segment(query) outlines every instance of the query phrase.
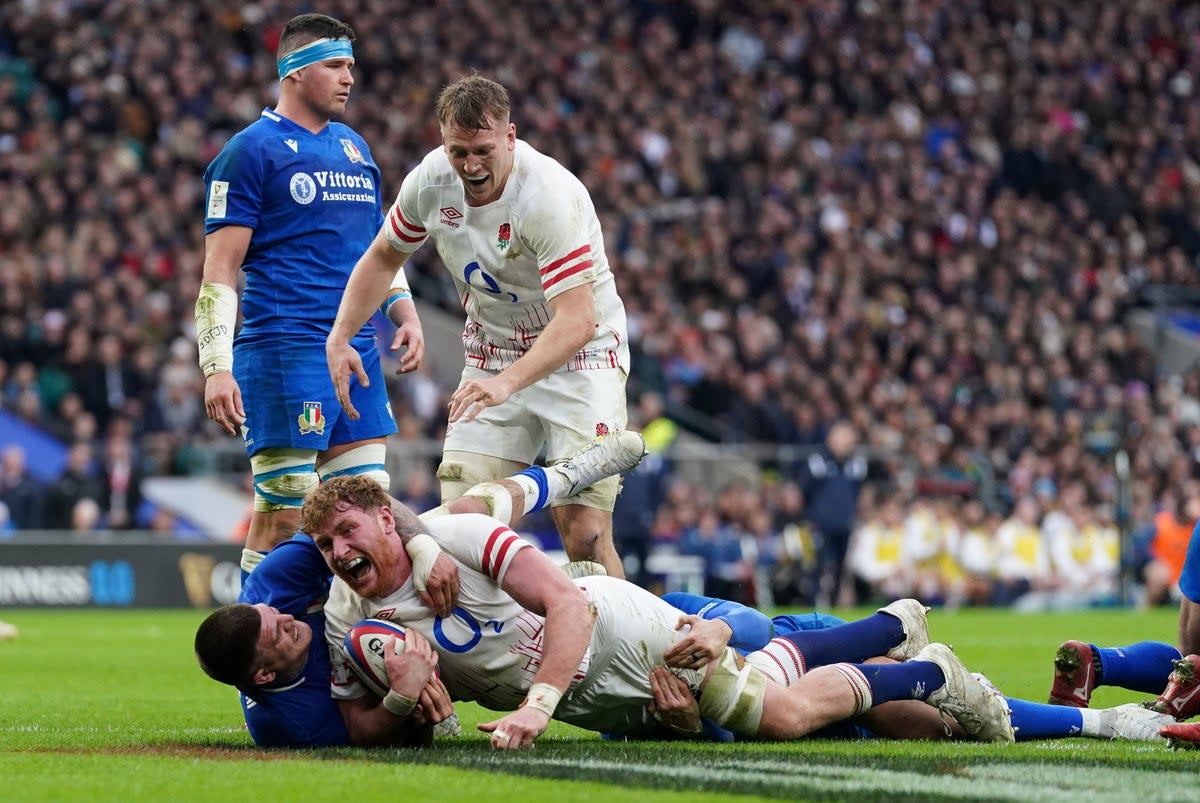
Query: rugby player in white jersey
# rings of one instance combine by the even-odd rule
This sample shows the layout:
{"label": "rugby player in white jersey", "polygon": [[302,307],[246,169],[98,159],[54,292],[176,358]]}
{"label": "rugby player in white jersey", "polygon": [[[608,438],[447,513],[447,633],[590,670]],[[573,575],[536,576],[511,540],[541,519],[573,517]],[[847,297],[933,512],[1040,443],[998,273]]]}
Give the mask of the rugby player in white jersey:
{"label": "rugby player in white jersey", "polygon": [[[454,499],[475,483],[505,477],[532,463],[544,447],[548,465],[570,456],[593,439],[625,428],[627,421],[625,387],[629,364],[626,316],[606,257],[600,224],[586,187],[562,165],[517,138],[504,86],[480,76],[469,76],[444,88],[436,109],[443,142],[408,175],[377,236],[353,270],[326,346],[328,367],[342,405],[352,419],[358,414],[348,397],[351,374],[366,382],[360,358],[350,340],[386,296],[407,294],[403,287],[388,291],[406,259],[431,238],[455,282],[466,313],[464,372],[450,403],[448,428],[439,475],[442,500]],[[613,476],[558,504],[551,510],[569,558],[601,562],[610,576],[625,576],[612,542],[612,511],[620,483]]]}
{"label": "rugby player in white jersey", "polygon": [[[338,477],[309,494],[302,509],[302,526],[312,537],[336,576],[326,608],[326,639],[331,648],[334,697],[341,702],[356,743],[372,742],[370,728],[391,726],[386,712],[404,717],[418,702],[395,691],[400,687],[418,689],[431,678],[435,665],[450,696],[510,713],[481,726],[497,750],[529,747],[553,718],[592,730],[621,732],[642,719],[644,707],[653,701],[652,672],[678,637],[679,611],[651,593],[615,577],[587,577],[572,581],[543,554],[496,519],[480,514],[449,515],[423,521],[390,499],[374,484],[355,477]],[[891,700],[922,699],[957,719],[970,736],[984,740],[1013,741],[1006,704],[983,687],[943,644],[927,644],[906,662],[886,665],[838,663],[811,670],[786,687],[770,681],[765,674],[728,647],[716,659],[670,670],[697,693],[701,715],[738,734],[770,739],[793,739]],[[339,656],[344,635],[363,618],[386,618],[407,627],[405,653],[386,658],[391,691],[377,704]],[[440,617],[422,602],[413,585],[410,561],[400,543],[403,532],[428,531],[458,566],[461,586],[458,604],[450,617]]]}

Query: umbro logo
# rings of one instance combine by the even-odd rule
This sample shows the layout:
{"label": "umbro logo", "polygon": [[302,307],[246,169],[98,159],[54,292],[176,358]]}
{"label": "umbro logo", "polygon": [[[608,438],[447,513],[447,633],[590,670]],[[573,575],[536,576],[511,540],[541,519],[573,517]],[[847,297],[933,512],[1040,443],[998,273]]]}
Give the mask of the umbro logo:
{"label": "umbro logo", "polygon": [[457,221],[463,217],[463,212],[452,206],[440,208],[441,218],[439,223],[454,228],[458,228],[460,224]]}
{"label": "umbro logo", "polygon": [[298,153],[298,142],[293,139],[287,139],[283,141],[294,153]]}

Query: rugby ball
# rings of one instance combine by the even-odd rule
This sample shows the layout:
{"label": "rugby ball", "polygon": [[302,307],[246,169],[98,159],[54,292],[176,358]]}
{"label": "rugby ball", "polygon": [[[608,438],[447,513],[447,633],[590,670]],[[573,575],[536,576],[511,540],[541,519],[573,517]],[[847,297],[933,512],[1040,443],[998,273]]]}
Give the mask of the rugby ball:
{"label": "rugby ball", "polygon": [[392,621],[377,619],[365,619],[355,624],[343,639],[343,645],[355,674],[372,692],[381,697],[386,695],[390,686],[385,664],[385,650],[391,637],[396,638],[394,652],[398,654],[403,651],[405,644],[405,629]]}

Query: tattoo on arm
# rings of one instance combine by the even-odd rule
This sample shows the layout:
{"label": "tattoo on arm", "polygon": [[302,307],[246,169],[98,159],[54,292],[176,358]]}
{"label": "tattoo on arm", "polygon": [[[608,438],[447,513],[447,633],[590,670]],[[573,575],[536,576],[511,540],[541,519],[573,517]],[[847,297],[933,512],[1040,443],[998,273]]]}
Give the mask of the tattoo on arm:
{"label": "tattoo on arm", "polygon": [[398,508],[394,504],[392,508],[395,521],[395,528],[403,545],[407,545],[410,540],[417,535],[428,533],[419,518],[406,508]]}

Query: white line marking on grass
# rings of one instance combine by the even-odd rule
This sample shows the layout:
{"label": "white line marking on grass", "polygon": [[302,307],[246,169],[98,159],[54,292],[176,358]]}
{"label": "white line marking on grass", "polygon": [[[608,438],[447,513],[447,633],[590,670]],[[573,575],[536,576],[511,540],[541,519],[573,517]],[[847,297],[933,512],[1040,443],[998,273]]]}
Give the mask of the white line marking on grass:
{"label": "white line marking on grass", "polygon": [[1195,800],[1196,776],[1191,773],[1125,770],[1091,767],[1069,767],[1034,763],[954,765],[952,774],[931,774],[854,766],[810,765],[771,761],[735,760],[710,762],[700,766],[676,766],[615,761],[559,759],[521,756],[520,764],[578,770],[581,778],[602,779],[611,772],[612,777],[660,779],[672,769],[691,782],[725,782],[753,794],[756,788],[835,793],[880,792],[918,796],[938,795],[954,799],[987,798],[995,800],[1027,801],[1036,800],[1040,803],[1076,803],[1083,798],[1090,803],[1125,803],[1136,788],[1140,803]]}
{"label": "white line marking on grass", "polygon": [[18,725],[8,728],[8,732],[21,733],[80,734],[123,734],[150,733],[156,737],[178,735],[222,735],[243,733],[245,729],[240,726],[236,727],[178,728],[165,731],[159,728],[110,726],[82,726],[66,727],[48,726],[34,723]]}

